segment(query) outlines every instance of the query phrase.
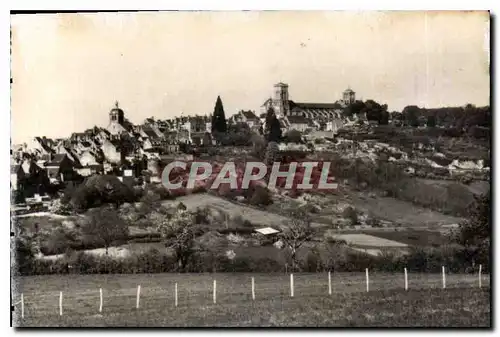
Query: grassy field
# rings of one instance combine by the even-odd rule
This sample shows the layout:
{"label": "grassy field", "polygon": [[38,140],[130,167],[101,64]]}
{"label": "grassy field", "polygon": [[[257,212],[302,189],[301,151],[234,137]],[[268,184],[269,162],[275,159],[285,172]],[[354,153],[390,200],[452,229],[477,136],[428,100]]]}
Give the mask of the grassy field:
{"label": "grassy field", "polygon": [[417,230],[384,231],[376,230],[366,230],[362,233],[369,235],[399,242],[411,246],[419,247],[432,246],[438,246],[443,245],[449,242],[441,233],[437,231]]}
{"label": "grassy field", "polygon": [[[14,313],[14,326],[237,326],[432,326],[490,326],[490,295],[489,276],[485,275],[482,281],[483,288],[479,289],[477,275],[447,274],[447,288],[442,290],[441,274],[409,274],[409,291],[404,291],[404,274],[370,273],[370,292],[366,293],[365,273],[335,273],[332,277],[333,295],[328,295],[327,274],[295,274],[295,297],[290,297],[289,275],[283,274],[171,274],[99,275],[67,275],[24,277],[17,279],[13,297],[14,302],[18,300],[20,291],[24,294],[25,308],[25,318],[20,319],[18,304]],[[100,286],[103,290],[104,303],[102,314],[98,312]],[[140,309],[136,309],[136,290],[139,283],[141,287]],[[217,304],[213,304],[213,279],[217,279]],[[59,291],[63,292],[63,317],[59,316]],[[256,301],[251,298],[251,276],[255,279]],[[174,283],[178,283],[178,308],[174,304]]]}

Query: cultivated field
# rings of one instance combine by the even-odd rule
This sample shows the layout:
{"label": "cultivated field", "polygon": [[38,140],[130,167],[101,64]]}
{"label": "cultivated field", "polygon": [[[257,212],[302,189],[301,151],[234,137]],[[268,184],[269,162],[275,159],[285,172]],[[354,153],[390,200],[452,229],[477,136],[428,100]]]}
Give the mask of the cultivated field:
{"label": "cultivated field", "polygon": [[[328,295],[327,274],[294,274],[294,298],[290,297],[289,275],[283,274],[153,274],[119,275],[67,275],[23,277],[16,280],[13,302],[18,301],[20,292],[24,294],[24,320],[20,316],[20,306],[16,305],[13,325],[18,326],[352,326],[490,326],[490,293],[489,276],[483,275],[482,289],[478,289],[478,275],[450,274],[446,276],[446,289],[442,289],[442,274],[408,274],[409,290],[404,291],[404,274],[370,273],[370,289],[366,293],[365,273],[332,273],[332,295]],[[217,304],[213,303],[213,279],[217,279]],[[103,312],[99,313],[99,288],[103,288]],[[63,316],[59,315],[59,291],[63,292]],[[140,308],[136,309],[137,285],[141,285]],[[175,307],[174,284],[178,283],[178,307]],[[255,279],[255,302],[251,294],[251,276]]]}
{"label": "cultivated field", "polygon": [[211,195],[206,193],[201,194],[194,194],[177,198],[173,201],[167,201],[163,203],[166,205],[171,205],[175,206],[181,202],[187,206],[188,210],[193,211],[198,208],[209,207],[225,213],[231,217],[241,216],[244,219],[263,226],[271,226],[283,223],[287,218],[283,216],[265,211],[263,211],[250,207],[236,204],[220,197]]}

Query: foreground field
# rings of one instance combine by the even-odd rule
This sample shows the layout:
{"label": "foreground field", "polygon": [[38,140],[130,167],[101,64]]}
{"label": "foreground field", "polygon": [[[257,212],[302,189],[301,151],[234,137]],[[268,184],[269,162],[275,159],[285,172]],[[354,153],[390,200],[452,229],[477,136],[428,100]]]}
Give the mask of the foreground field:
{"label": "foreground field", "polygon": [[[405,292],[403,274],[370,274],[370,291],[366,293],[365,273],[334,273],[332,279],[332,295],[328,295],[327,274],[295,274],[295,297],[290,297],[289,276],[284,274],[162,274],[140,275],[80,275],[23,277],[15,281],[16,286],[13,302],[18,301],[20,292],[24,293],[25,309],[24,320],[19,317],[20,307],[16,306],[14,326],[239,326],[440,326],[444,327],[465,326],[490,327],[490,300],[489,277],[485,275],[482,280],[483,288],[478,289],[478,275],[447,275],[446,289],[442,289],[441,274],[409,274],[409,290]],[[63,316],[59,316],[59,291],[63,291]],[[217,304],[213,303],[213,279],[217,279]],[[99,314],[99,288],[103,289],[103,312]],[[174,283],[178,283],[178,307],[174,307]],[[140,308],[136,309],[136,291],[141,284]],[[251,296],[251,276],[255,279],[255,302]]]}

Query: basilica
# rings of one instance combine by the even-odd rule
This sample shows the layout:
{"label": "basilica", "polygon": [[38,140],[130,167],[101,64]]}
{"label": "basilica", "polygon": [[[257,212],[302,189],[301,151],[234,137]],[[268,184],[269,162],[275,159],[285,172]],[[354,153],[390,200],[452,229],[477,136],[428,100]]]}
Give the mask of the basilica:
{"label": "basilica", "polygon": [[343,109],[356,101],[355,92],[349,88],[344,91],[341,99],[333,103],[323,103],[297,102],[290,100],[288,90],[288,84],[280,83],[274,84],[274,95],[265,101],[261,108],[261,113],[266,113],[272,107],[276,114],[286,129],[292,125],[296,129],[302,131],[309,127],[315,126],[318,128],[326,125],[328,130],[341,122]]}

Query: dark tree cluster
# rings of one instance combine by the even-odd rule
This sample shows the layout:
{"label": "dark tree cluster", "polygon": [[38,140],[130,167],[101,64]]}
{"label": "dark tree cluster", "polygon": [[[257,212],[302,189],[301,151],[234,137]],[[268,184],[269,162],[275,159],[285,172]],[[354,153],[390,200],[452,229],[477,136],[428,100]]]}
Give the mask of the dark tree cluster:
{"label": "dark tree cluster", "polygon": [[282,138],[282,132],[280,123],[272,107],[270,107],[267,112],[266,119],[265,131],[264,131],[266,138],[267,142],[279,142]]}
{"label": "dark tree cluster", "polygon": [[217,97],[217,98],[212,117],[212,133],[226,133],[227,131],[227,123],[223,106],[220,96]]}
{"label": "dark tree cluster", "polygon": [[389,115],[388,108],[387,104],[381,104],[371,99],[364,102],[360,100],[356,101],[345,109],[344,114],[349,117],[353,115],[357,115],[366,114],[367,121],[377,121],[381,125],[387,125],[389,121]]}
{"label": "dark tree cluster", "polygon": [[415,127],[420,125],[422,121],[427,121],[427,126],[433,126],[440,125],[449,128],[468,129],[472,127],[491,127],[491,110],[489,106],[479,107],[469,104],[463,107],[447,107],[428,109],[419,107],[414,105],[406,106],[402,112],[404,123],[407,125]]}

